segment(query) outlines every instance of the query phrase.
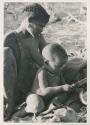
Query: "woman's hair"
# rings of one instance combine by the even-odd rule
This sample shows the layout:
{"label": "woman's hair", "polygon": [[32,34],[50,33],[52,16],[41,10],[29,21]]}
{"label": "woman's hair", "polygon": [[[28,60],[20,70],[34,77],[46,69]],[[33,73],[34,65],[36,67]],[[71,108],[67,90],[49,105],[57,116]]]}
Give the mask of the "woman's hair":
{"label": "woman's hair", "polygon": [[67,53],[64,48],[60,45],[56,43],[51,43],[47,45],[46,45],[42,51],[42,54],[45,59],[45,60],[49,60],[53,58],[52,57],[55,55],[59,55],[57,56],[63,59],[63,61],[67,61],[68,60],[68,56]]}
{"label": "woman's hair", "polygon": [[32,3],[34,4],[31,4],[27,6],[23,9],[23,14],[25,12],[29,18],[28,19],[29,22],[36,21],[46,24],[49,20],[49,16],[50,17],[46,11],[41,5],[37,3]]}

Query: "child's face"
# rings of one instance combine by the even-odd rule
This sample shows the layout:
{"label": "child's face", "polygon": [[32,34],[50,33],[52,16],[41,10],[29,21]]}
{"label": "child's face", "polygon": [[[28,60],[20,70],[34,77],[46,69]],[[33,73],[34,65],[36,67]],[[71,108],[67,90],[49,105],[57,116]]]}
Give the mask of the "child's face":
{"label": "child's face", "polygon": [[65,63],[66,62],[62,61],[62,57],[61,59],[58,55],[55,55],[54,58],[49,60],[48,62],[49,70],[51,70],[52,73],[56,73],[56,72],[60,71],[61,67],[62,69]]}
{"label": "child's face", "polygon": [[29,28],[33,34],[36,35],[40,34],[43,30],[43,27],[45,27],[45,24],[38,22],[34,21],[30,23],[28,22],[27,30],[29,31]]}

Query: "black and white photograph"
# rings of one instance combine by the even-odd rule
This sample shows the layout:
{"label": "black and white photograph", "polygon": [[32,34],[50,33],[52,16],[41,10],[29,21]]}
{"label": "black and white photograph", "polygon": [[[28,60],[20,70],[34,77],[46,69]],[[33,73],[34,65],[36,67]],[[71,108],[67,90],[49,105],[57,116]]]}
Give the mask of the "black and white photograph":
{"label": "black and white photograph", "polygon": [[4,57],[3,66],[3,75],[4,79],[3,86],[3,121],[6,123],[87,123],[87,2],[39,2],[14,2],[10,2],[6,1],[8,2],[3,2],[3,14],[4,22],[3,29],[4,27],[3,36],[3,52],[4,50],[3,59]]}

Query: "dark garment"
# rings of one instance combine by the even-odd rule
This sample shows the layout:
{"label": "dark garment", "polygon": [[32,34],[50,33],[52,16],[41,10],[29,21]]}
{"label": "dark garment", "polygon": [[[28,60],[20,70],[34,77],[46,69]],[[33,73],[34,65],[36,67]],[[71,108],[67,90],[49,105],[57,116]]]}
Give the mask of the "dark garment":
{"label": "dark garment", "polygon": [[[29,52],[27,56],[27,54],[23,47],[22,43],[20,42],[19,37],[17,39],[17,35],[19,35],[15,32],[11,32],[13,33],[8,34],[5,39],[4,47],[9,47],[11,49],[16,60],[16,66],[17,70],[16,68],[17,74],[16,73],[17,78],[16,79],[17,83],[14,84],[16,84],[15,87],[16,85],[15,94],[15,100],[17,101],[15,101],[17,104],[23,101],[24,101],[24,100],[27,95],[27,94],[30,90],[33,83],[34,78],[37,70],[38,69]],[[10,72],[9,70],[7,75],[6,73],[6,77],[8,75],[9,78]],[[7,63],[6,61],[5,63]],[[6,70],[5,68],[4,70]]]}
{"label": "dark garment", "polygon": [[[85,78],[87,74],[86,75],[87,68],[87,64],[86,60],[84,60],[81,58],[75,58],[73,59],[68,61],[65,66],[62,70],[64,78],[66,82],[66,83],[70,84],[74,84],[72,83],[76,82],[81,79]],[[77,77],[79,74],[79,78]]]}
{"label": "dark garment", "polygon": [[[86,73],[87,71],[87,65],[86,60],[84,60],[80,58],[75,58],[73,59],[68,61],[66,65],[65,66],[62,71],[63,73],[63,75],[67,84],[72,84],[88,76],[87,75]],[[83,104],[80,100],[80,95],[78,94],[81,94],[76,91],[74,91],[72,92],[67,94],[67,97],[65,102],[63,103],[68,106],[69,106],[75,110],[77,112],[79,112],[81,107],[82,105],[83,107]],[[80,87],[83,88],[85,91],[86,89],[87,84],[84,85]],[[62,98],[58,96],[59,100]]]}
{"label": "dark garment", "polygon": [[17,36],[16,32],[14,32],[7,34],[5,37],[4,43],[4,47],[8,47],[12,50],[14,55],[16,59],[17,67],[17,71],[19,72],[20,63],[21,55],[19,44],[19,41],[17,40]]}

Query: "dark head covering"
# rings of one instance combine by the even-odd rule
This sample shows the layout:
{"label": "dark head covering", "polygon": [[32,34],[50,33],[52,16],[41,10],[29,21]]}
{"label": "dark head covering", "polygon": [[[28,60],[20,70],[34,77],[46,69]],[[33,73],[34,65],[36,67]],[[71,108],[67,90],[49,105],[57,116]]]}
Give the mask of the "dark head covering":
{"label": "dark head covering", "polygon": [[50,17],[46,11],[40,4],[34,3],[32,4],[31,4],[27,6],[23,9],[23,12],[26,12],[29,17],[28,21],[29,19],[29,22],[36,21],[46,24],[49,20],[49,16]]}

